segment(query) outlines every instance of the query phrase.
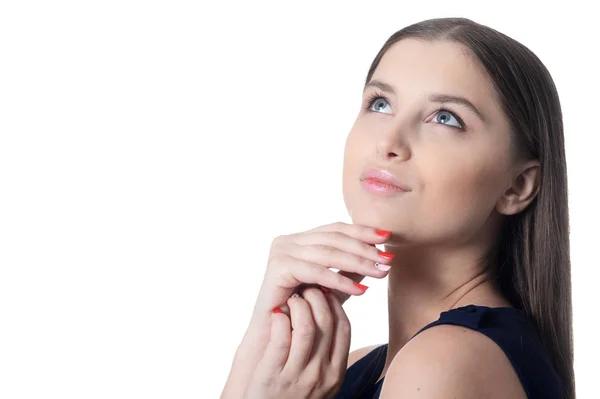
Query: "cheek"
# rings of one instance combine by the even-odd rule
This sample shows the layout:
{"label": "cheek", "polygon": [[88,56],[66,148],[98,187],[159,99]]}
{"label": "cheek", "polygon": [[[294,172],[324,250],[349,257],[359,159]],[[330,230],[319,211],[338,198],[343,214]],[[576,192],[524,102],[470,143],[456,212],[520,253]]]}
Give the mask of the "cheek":
{"label": "cheek", "polygon": [[424,184],[422,193],[423,201],[419,212],[424,220],[428,220],[431,227],[435,226],[439,229],[442,225],[454,232],[464,229],[470,231],[477,229],[486,221],[497,202],[501,168],[492,158],[475,158],[471,155],[455,161],[442,164],[433,162],[425,163],[423,171]]}
{"label": "cheek", "polygon": [[360,167],[359,163],[367,156],[369,155],[368,151],[369,145],[374,145],[366,143],[365,135],[360,133],[359,127],[355,124],[346,138],[344,150],[344,175],[352,172],[351,169]]}
{"label": "cheek", "polygon": [[467,160],[464,159],[459,162],[450,162],[442,164],[435,164],[431,163],[424,168],[427,169],[425,183],[428,191],[427,195],[434,198],[441,197],[458,197],[470,201],[474,201],[479,200],[482,194],[488,192],[490,187],[493,186],[493,181],[497,178],[493,168],[484,164],[485,160],[478,162],[471,159]]}

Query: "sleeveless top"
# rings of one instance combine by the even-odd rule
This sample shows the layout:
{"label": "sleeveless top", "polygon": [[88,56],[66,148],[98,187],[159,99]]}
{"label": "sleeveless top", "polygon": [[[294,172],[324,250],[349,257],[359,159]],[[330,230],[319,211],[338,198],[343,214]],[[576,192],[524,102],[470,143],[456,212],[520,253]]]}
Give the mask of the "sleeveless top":
{"label": "sleeveless top", "polygon": [[[524,311],[514,308],[504,307],[496,308],[474,305],[470,305],[440,313],[439,319],[427,325],[414,335],[411,339],[423,331],[437,325],[448,324],[466,327],[484,334],[495,342],[504,352],[512,364],[529,399],[545,399],[564,398],[563,385],[550,360],[549,355],[542,343],[537,332]],[[382,372],[385,364],[388,343],[378,347],[356,362],[347,369],[344,380],[336,399],[372,399],[379,398],[385,377],[375,384]]]}

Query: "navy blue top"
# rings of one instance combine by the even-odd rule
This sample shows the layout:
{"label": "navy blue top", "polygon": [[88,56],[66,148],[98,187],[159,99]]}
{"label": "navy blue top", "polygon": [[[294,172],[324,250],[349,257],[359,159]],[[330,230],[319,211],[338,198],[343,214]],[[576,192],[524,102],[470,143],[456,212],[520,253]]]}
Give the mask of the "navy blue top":
{"label": "navy blue top", "polygon": [[[443,324],[448,324],[466,327],[484,334],[494,341],[504,352],[512,364],[529,399],[545,399],[564,398],[563,388],[559,377],[551,364],[548,353],[541,341],[537,332],[524,311],[510,307],[492,308],[484,306],[470,305],[440,313],[439,319],[429,324],[416,333],[413,337],[430,327]],[[385,364],[387,349],[387,343],[375,349],[349,367],[346,372],[342,387],[335,398],[340,399],[352,399],[356,398],[367,399],[379,398],[384,379],[375,384],[376,380],[380,377]]]}

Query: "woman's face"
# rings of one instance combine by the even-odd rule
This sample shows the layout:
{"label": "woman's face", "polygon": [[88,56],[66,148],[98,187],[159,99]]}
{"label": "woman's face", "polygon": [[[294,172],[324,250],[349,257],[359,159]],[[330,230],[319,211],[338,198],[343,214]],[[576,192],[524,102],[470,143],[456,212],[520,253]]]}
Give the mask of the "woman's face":
{"label": "woman's face", "polygon": [[[392,46],[382,58],[364,92],[362,108],[347,138],[344,157],[343,180],[343,193],[345,203],[353,222],[393,231],[397,243],[431,243],[469,241],[480,233],[488,221],[498,217],[494,210],[501,195],[510,185],[509,126],[482,67],[473,61],[461,45],[448,42],[430,42],[413,39],[403,39]],[[411,190],[386,196],[371,192],[362,187],[361,175],[368,168],[386,169]],[[450,100],[440,103],[433,97],[442,95],[462,97],[472,104],[478,112],[466,105]],[[370,105],[366,102],[371,96],[376,98]],[[438,111],[441,106],[448,111]]]}

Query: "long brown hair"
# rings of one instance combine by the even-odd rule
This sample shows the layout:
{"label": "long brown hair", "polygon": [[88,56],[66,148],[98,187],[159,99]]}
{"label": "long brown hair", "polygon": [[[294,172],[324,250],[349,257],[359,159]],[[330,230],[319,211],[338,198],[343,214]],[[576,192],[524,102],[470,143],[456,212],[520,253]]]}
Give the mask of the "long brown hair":
{"label": "long brown hair", "polygon": [[536,159],[540,162],[541,177],[539,191],[530,205],[518,214],[506,216],[499,245],[491,249],[484,266],[492,268],[496,284],[511,303],[528,314],[550,354],[554,366],[565,386],[565,398],[575,399],[575,385],[573,364],[571,275],[566,161],[561,106],[556,88],[549,72],[536,55],[521,43],[491,28],[465,18],[438,18],[427,20],[405,27],[389,37],[371,64],[365,83],[369,82],[383,55],[393,44],[404,38],[451,41],[468,47],[487,72],[510,124],[513,158]]}

